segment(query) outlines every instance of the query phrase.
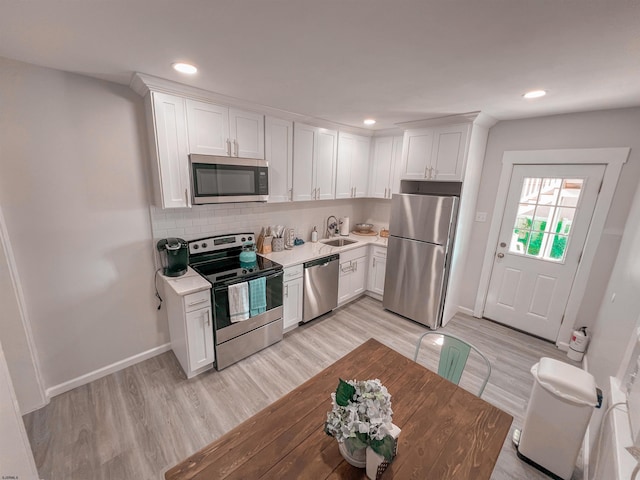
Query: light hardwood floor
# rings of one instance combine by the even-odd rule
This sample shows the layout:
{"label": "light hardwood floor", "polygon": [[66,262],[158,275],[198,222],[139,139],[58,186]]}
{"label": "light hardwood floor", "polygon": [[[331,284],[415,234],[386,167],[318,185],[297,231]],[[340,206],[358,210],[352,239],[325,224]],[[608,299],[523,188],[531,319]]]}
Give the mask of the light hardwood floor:
{"label": "light hardwood floor", "polygon": [[[285,335],[282,341],[220,372],[211,371],[189,380],[185,378],[172,352],[168,352],[53,398],[48,406],[23,417],[41,478],[46,480],[131,479],[161,479],[166,470],[217,438],[323,369],[367,339],[372,337],[412,359],[417,339],[427,328],[382,309],[381,303],[368,297],[364,297]],[[551,344],[488,321],[460,314],[444,329],[476,345],[491,360],[493,372],[482,398],[515,416],[512,429],[521,427],[533,379],[529,371],[542,355],[568,361],[565,355]],[[508,436],[492,477],[496,480],[548,478],[519,460]],[[582,472],[577,468],[573,479],[582,480]],[[426,344],[425,361],[433,361]],[[476,381],[471,374],[468,387],[472,390]]]}

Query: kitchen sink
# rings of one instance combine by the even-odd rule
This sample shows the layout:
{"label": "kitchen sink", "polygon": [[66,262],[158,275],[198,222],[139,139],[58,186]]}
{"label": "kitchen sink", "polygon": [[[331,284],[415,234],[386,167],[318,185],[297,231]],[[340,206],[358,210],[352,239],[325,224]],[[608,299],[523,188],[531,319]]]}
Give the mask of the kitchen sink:
{"label": "kitchen sink", "polygon": [[347,239],[343,238],[340,238],[336,239],[328,240],[324,240],[321,242],[329,246],[335,247],[339,247],[353,244],[358,242],[355,240]]}

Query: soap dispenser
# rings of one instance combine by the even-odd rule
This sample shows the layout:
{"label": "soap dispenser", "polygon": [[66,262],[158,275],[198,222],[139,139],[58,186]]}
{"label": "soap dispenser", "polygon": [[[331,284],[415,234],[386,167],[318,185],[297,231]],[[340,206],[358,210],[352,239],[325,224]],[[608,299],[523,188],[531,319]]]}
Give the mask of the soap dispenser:
{"label": "soap dispenser", "polygon": [[318,227],[314,226],[313,230],[311,233],[311,241],[314,242],[314,243],[318,241],[318,235],[317,228]]}

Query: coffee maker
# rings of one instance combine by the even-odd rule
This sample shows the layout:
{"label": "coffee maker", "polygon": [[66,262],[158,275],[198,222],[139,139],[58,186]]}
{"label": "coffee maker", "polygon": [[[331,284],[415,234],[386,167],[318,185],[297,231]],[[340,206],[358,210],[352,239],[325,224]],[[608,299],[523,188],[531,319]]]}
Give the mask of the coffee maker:
{"label": "coffee maker", "polygon": [[161,254],[163,266],[163,275],[170,277],[177,277],[186,273],[188,264],[188,245],[186,241],[180,238],[168,238],[159,240],[156,247]]}

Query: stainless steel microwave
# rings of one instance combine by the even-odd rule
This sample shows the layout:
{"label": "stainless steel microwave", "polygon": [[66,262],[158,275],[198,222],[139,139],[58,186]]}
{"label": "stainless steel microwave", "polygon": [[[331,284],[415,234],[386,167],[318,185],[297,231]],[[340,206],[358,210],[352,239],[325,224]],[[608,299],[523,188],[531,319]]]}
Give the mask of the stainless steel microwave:
{"label": "stainless steel microwave", "polygon": [[192,204],[200,204],[250,202],[266,202],[268,198],[268,164],[266,160],[191,154],[190,159],[190,169],[192,193]]}

